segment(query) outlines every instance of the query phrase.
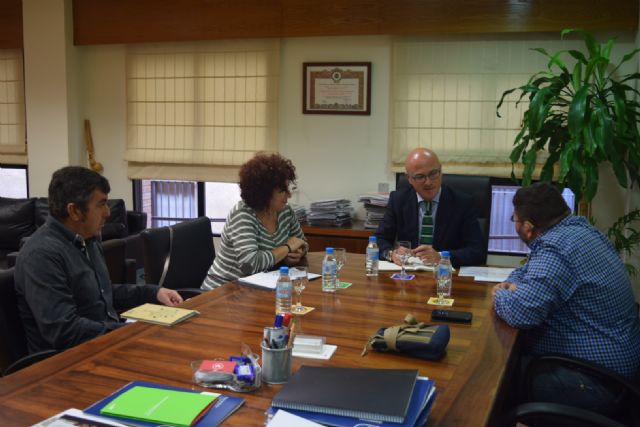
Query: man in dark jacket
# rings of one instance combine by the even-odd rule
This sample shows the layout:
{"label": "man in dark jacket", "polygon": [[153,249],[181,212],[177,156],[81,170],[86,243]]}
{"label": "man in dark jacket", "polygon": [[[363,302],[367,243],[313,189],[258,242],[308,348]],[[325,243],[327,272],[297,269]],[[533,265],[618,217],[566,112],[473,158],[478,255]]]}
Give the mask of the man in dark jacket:
{"label": "man in dark jacket", "polygon": [[63,350],[122,326],[116,308],[126,309],[148,302],[158,302],[171,306],[181,303],[182,299],[176,291],[152,285],[111,285],[101,246],[100,232],[109,214],[106,194],[111,190],[108,181],[94,171],[81,167],[68,166],[55,172],[49,186],[49,204],[50,214],[45,224],[32,235],[19,253],[16,264],[15,277],[18,305],[27,338],[30,353],[52,349]]}
{"label": "man in dark jacket", "polygon": [[440,251],[449,251],[454,267],[485,264],[486,258],[486,244],[481,231],[471,196],[454,190],[442,185],[442,167],[436,154],[429,149],[419,148],[411,151],[405,162],[406,176],[412,187],[392,192],[389,201],[384,218],[376,233],[382,259],[390,259],[399,264],[398,256],[392,252],[395,241],[411,241],[413,255],[430,264],[440,262]]}

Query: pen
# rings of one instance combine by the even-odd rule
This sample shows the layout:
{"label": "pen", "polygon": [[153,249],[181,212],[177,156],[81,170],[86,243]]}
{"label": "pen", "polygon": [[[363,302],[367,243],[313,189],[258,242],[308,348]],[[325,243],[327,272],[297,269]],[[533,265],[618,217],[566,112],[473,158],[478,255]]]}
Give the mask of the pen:
{"label": "pen", "polygon": [[292,316],[290,313],[285,313],[284,316],[282,324],[283,326],[288,327],[290,323]]}
{"label": "pen", "polygon": [[282,314],[277,314],[275,318],[274,325],[274,327],[281,327],[284,319]]}
{"label": "pen", "polygon": [[295,328],[296,324],[294,323],[293,323],[290,329],[289,337],[288,338],[287,347],[289,347],[293,344],[295,333]]}

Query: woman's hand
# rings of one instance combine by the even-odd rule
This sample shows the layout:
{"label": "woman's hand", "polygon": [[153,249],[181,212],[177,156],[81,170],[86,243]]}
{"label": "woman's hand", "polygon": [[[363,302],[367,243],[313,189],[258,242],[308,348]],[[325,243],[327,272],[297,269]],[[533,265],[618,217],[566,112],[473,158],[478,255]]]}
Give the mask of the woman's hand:
{"label": "woman's hand", "polygon": [[303,254],[304,252],[307,244],[305,240],[299,238],[294,236],[291,236],[287,241],[288,246],[290,247],[291,253],[293,253],[297,252],[302,249]]}

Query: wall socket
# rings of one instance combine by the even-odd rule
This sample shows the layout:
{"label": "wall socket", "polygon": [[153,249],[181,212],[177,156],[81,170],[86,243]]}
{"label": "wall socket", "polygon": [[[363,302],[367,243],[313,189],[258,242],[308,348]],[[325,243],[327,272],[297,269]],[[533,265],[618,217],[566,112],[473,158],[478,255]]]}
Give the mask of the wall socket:
{"label": "wall socket", "polygon": [[385,182],[381,182],[383,183],[378,183],[378,192],[384,193],[389,192],[389,184]]}

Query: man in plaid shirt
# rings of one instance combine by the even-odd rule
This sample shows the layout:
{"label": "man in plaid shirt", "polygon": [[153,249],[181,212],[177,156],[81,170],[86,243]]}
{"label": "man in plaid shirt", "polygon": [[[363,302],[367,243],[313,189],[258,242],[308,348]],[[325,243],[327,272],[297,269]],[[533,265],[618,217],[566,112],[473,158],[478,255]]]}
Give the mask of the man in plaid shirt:
{"label": "man in plaid shirt", "polygon": [[[518,190],[513,199],[514,211],[512,218],[519,236],[531,250],[527,263],[513,272],[505,282],[497,284],[492,290],[496,313],[511,326],[522,329],[524,358],[544,353],[562,354],[599,364],[631,379],[637,375],[640,367],[640,322],[629,279],[621,260],[610,241],[584,218],[573,216],[561,195],[552,184],[539,183]],[[594,379],[564,368],[554,368],[552,372],[545,372],[533,380],[535,399],[566,403],[596,410],[605,407],[609,397],[613,400],[615,391],[609,390]]]}

